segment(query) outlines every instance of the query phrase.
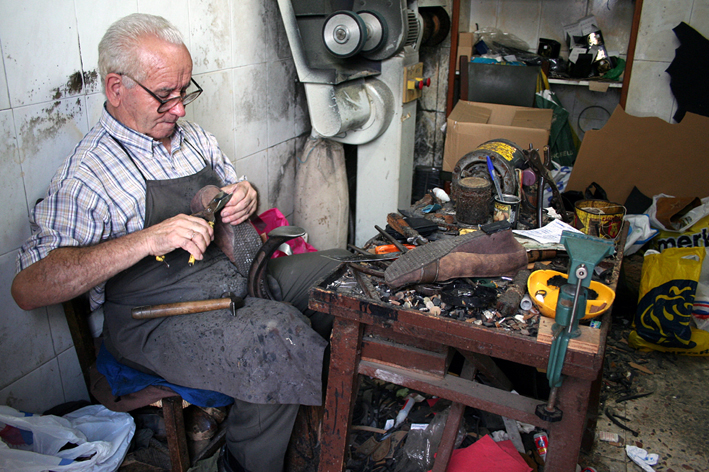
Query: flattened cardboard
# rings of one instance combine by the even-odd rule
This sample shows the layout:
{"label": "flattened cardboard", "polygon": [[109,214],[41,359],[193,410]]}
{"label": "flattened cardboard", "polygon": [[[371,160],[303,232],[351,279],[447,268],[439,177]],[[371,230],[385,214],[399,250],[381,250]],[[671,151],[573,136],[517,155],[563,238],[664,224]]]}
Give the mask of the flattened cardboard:
{"label": "flattened cardboard", "polygon": [[605,190],[610,201],[623,204],[635,185],[644,194],[650,197],[662,193],[677,197],[709,197],[709,163],[707,156],[709,145],[709,117],[687,113],[681,123],[671,124],[657,117],[636,117],[628,114],[618,105],[603,129],[586,131],[566,189],[583,191],[594,181]]}
{"label": "flattened cardboard", "polygon": [[447,126],[443,165],[443,171],[451,172],[462,156],[473,151],[481,144],[487,141],[499,139],[509,140],[522,149],[528,149],[530,144],[541,150],[548,142],[553,111],[549,109],[540,109],[487,103],[471,102],[460,100],[447,119]]}
{"label": "flattened cardboard", "polygon": [[473,56],[474,36],[475,34],[471,32],[459,32],[458,48],[456,60],[456,71],[458,71],[460,67],[460,58],[464,55],[470,58]]}

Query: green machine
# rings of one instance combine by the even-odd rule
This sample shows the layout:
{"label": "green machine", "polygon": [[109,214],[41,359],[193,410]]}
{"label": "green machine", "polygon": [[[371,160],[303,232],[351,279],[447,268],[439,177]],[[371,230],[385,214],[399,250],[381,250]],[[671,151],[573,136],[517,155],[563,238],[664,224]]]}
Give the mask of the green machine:
{"label": "green machine", "polygon": [[602,239],[576,232],[564,231],[561,237],[561,243],[565,246],[570,260],[568,275],[568,282],[560,288],[555,315],[555,322],[552,328],[552,342],[547,370],[547,376],[551,390],[547,404],[539,404],[536,409],[536,415],[546,421],[553,422],[561,420],[563,412],[555,406],[558,388],[562,385],[561,373],[570,339],[580,336],[579,321],[585,314],[588,297],[588,291],[595,266],[603,259],[614,252],[614,244],[612,240]]}

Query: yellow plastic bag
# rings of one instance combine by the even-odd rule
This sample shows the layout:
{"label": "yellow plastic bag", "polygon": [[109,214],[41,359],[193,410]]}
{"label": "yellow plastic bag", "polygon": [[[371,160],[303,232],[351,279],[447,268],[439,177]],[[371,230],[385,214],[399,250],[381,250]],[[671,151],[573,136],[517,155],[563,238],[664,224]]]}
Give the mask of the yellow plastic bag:
{"label": "yellow plastic bag", "polygon": [[629,344],[635,348],[644,350],[648,349],[692,355],[709,355],[709,332],[695,329],[690,326],[693,303],[704,257],[706,253],[704,247],[698,248],[678,248],[666,249],[661,253],[654,251],[647,251],[644,259],[639,291],[639,300],[634,323],[634,328],[629,337]]}

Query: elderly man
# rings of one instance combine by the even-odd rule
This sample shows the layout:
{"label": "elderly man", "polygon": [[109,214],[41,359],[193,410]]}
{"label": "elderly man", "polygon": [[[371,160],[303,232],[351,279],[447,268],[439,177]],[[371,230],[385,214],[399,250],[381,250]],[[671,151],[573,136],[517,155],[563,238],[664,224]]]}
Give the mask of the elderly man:
{"label": "elderly man", "polygon": [[[282,469],[285,452],[299,404],[320,405],[322,398],[321,371],[331,320],[324,316],[307,318],[307,290],[313,281],[334,268],[334,263],[316,253],[279,259],[271,270],[287,303],[249,298],[234,318],[227,310],[135,321],[129,311],[136,306],[215,298],[228,291],[245,296],[247,274],[212,243],[215,230],[203,219],[190,216],[193,197],[203,188],[211,196],[218,188],[233,195],[221,212],[222,224],[243,225],[256,208],[258,194],[248,181],[241,180],[211,134],[195,124],[177,120],[185,116],[185,107],[203,91],[192,77],[192,60],[178,30],[161,17],[134,13],[109,27],[99,46],[99,69],[106,96],[105,107],[99,123],[84,137],[53,178],[46,196],[32,211],[34,233],[20,251],[11,293],[20,307],[27,310],[65,301],[89,291],[92,307],[105,307],[104,338],[107,350],[121,362],[181,386],[217,391],[236,398],[228,419],[227,446],[223,461],[224,470],[275,472]],[[189,254],[198,262],[188,264]]]}

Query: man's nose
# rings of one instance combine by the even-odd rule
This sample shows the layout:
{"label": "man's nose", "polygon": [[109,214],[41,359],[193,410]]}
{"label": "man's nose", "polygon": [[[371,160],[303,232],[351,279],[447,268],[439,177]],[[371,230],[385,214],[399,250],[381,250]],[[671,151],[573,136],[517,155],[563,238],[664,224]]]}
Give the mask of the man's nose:
{"label": "man's nose", "polygon": [[176,115],[179,117],[184,117],[186,114],[185,107],[182,101],[180,100],[172,107],[167,111],[170,113]]}

